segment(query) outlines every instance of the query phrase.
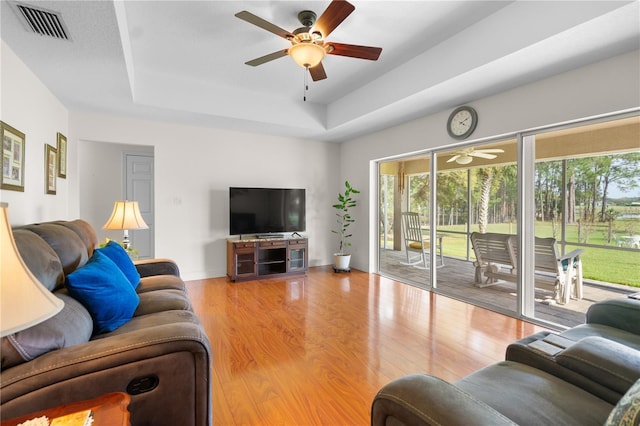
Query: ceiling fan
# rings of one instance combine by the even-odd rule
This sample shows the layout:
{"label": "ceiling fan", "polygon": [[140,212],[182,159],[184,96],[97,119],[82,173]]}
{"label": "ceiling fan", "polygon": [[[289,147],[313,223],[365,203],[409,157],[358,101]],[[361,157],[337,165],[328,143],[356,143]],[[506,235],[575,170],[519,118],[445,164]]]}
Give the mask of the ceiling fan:
{"label": "ceiling fan", "polygon": [[275,34],[289,41],[291,46],[285,49],[268,54],[244,63],[251,66],[257,66],[287,55],[291,56],[298,65],[308,69],[313,81],[322,80],[328,78],[321,62],[327,54],[338,55],[362,59],[377,60],[383,48],[338,43],[325,41],[329,34],[349,16],[356,8],[345,0],[333,0],[318,19],[314,11],[304,10],[298,14],[298,18],[303,26],[290,32],[279,27],[247,11],[238,12],[234,15],[243,20]]}
{"label": "ceiling fan", "polygon": [[474,157],[489,159],[495,159],[498,153],[504,153],[504,149],[476,149],[472,148],[467,148],[457,151],[446,163],[454,162],[454,161],[458,164],[467,164],[471,163]]}

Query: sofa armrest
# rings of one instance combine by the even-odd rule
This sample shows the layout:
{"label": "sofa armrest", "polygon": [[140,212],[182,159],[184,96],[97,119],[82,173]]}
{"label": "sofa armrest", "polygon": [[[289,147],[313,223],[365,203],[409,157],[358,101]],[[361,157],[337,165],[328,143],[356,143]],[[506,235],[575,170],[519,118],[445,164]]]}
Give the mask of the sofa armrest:
{"label": "sofa armrest", "polygon": [[139,274],[143,277],[158,275],[169,275],[180,276],[179,268],[173,260],[167,259],[159,258],[157,259],[147,259],[134,261],[134,264],[137,269]]}
{"label": "sofa armrest", "polygon": [[210,352],[208,340],[199,324],[185,322],[136,329],[127,333],[95,339],[85,343],[52,351],[33,360],[3,371],[0,384],[2,403],[13,396],[6,390],[19,381],[23,391],[26,381],[35,380],[37,387],[29,391],[61,381],[91,373],[98,367],[102,369],[112,368],[163,354],[181,350],[200,352]]}
{"label": "sofa armrest", "polygon": [[492,408],[451,384],[434,376],[422,374],[415,374],[401,377],[392,381],[379,390],[373,401],[371,415],[371,424],[375,426],[388,424],[403,425],[515,425],[513,422]]}
{"label": "sofa armrest", "polygon": [[556,359],[559,364],[588,378],[594,382],[600,384],[621,394],[625,394],[628,390],[640,377],[640,351],[634,349],[624,345],[601,337],[591,336],[582,339],[556,355]]}
{"label": "sofa armrest", "polygon": [[[130,408],[132,415],[132,423],[147,421],[151,424],[187,424],[208,424],[211,412],[210,399],[211,351],[207,337],[199,323],[181,322],[147,327],[121,334],[102,338],[50,352],[33,360],[3,371],[0,380],[0,392],[2,416],[9,418],[75,401],[88,399],[107,393],[124,390],[141,377],[156,377],[158,385],[152,392],[133,393]],[[174,405],[181,405],[189,408],[183,410],[170,409]]]}
{"label": "sofa armrest", "polygon": [[602,301],[592,304],[589,308],[586,314],[586,322],[600,324],[627,331],[631,333],[640,335],[640,300],[628,298],[616,298]]}

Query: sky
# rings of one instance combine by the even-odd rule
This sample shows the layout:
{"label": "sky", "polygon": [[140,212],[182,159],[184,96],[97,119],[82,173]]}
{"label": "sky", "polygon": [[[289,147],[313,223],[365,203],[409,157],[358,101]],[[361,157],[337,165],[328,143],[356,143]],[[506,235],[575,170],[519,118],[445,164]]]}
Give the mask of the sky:
{"label": "sky", "polygon": [[624,192],[614,183],[609,187],[608,194],[608,198],[613,199],[620,198],[624,198],[635,197],[640,198],[640,188],[636,188],[630,191]]}

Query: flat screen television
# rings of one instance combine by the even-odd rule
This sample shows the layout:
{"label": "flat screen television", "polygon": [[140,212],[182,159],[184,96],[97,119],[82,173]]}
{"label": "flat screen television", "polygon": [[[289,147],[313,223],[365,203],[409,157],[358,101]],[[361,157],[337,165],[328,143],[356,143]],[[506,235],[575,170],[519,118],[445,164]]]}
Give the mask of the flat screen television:
{"label": "flat screen television", "polygon": [[279,188],[263,188],[229,187],[230,235],[242,235],[255,234],[259,236],[276,233],[301,232],[306,230],[306,218],[305,189]]}

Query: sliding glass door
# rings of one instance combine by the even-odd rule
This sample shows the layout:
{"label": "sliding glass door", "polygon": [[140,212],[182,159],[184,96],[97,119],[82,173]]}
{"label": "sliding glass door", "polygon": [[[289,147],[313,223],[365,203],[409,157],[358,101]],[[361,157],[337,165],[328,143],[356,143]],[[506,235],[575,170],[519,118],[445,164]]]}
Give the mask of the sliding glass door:
{"label": "sliding glass door", "polygon": [[422,288],[430,288],[429,225],[430,207],[429,156],[422,155],[396,159],[379,163],[379,270],[380,274],[400,279]]}
{"label": "sliding glass door", "polygon": [[606,298],[623,296],[640,288],[640,172],[640,120],[637,116],[596,122],[533,135],[535,146],[535,179],[534,183],[535,209],[533,218],[537,240],[553,239],[559,261],[557,265],[558,272],[541,270],[545,253],[536,251],[536,288],[555,283],[554,297],[535,304],[535,318],[560,323],[578,323],[584,319],[584,313],[593,302]]}
{"label": "sliding glass door", "polygon": [[[628,115],[524,134],[508,139],[467,145],[379,163],[380,232],[379,237],[379,272],[417,286],[516,316],[526,317],[561,326],[573,326],[584,321],[585,312],[592,303],[608,298],[621,297],[640,291],[640,132],[640,117]],[[422,243],[408,239],[404,219],[411,213]],[[413,256],[422,252],[424,257]]]}
{"label": "sliding glass door", "polygon": [[[439,292],[512,314],[517,313],[518,301],[518,272],[512,243],[518,230],[517,216],[518,194],[517,143],[515,139],[470,146],[437,153],[436,198],[437,202],[436,233],[442,240],[442,248],[446,259],[444,265],[437,272],[437,281],[435,286]],[[484,235],[481,240],[477,235]]]}

